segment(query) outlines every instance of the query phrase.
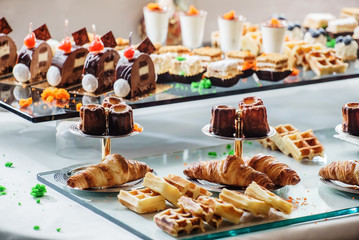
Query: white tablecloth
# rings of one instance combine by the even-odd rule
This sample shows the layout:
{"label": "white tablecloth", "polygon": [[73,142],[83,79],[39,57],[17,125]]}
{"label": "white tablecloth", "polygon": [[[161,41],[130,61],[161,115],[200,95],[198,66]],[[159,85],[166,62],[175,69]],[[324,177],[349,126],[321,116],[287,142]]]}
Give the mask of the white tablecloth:
{"label": "white tablecloth", "polygon": [[[97,140],[70,141],[65,132],[60,129],[66,126],[66,122],[56,122],[33,124],[11,113],[4,111],[0,111],[0,185],[7,187],[7,194],[0,196],[0,239],[136,239],[134,235],[67,198],[49,187],[46,195],[38,204],[30,194],[31,190],[38,182],[36,178],[36,173],[59,169],[75,164],[99,159],[100,153],[100,146]],[[181,150],[189,148],[222,144],[219,140],[209,138],[203,135],[199,129],[209,121],[211,106],[217,104],[229,104],[236,105],[244,95],[240,95],[165,106],[135,110],[135,120],[145,126],[145,131],[140,135],[129,139],[124,142],[113,141],[112,151],[121,153],[127,157],[137,157]],[[341,106],[347,101],[359,101],[358,96],[359,79],[353,79],[329,83],[247,94],[261,96],[267,108],[270,125],[276,125],[280,123],[292,123],[299,128],[305,129],[310,128],[317,129],[334,127],[341,122]],[[271,230],[262,232],[243,235],[242,239],[355,239],[359,239],[359,216],[355,216]],[[93,151],[83,151],[76,147],[82,144],[94,147]],[[13,162],[13,166],[9,168],[5,167],[5,162]],[[34,225],[41,227],[38,231],[33,230]],[[71,159],[65,156],[76,156]],[[58,227],[62,229],[57,232]]]}

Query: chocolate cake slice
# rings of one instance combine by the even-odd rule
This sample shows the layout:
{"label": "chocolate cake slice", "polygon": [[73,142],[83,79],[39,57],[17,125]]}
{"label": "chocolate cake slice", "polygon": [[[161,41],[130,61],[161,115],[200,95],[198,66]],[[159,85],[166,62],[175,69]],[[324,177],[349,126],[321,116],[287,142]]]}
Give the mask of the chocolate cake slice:
{"label": "chocolate cake slice", "polygon": [[52,64],[49,69],[47,73],[47,79],[48,83],[52,86],[62,87],[66,87],[80,83],[81,83],[83,69],[87,54],[88,54],[88,50],[80,46],[72,46],[71,51],[72,52],[66,53],[62,50],[57,50],[52,60]]}
{"label": "chocolate cake slice", "polygon": [[142,53],[137,52],[131,59],[127,59],[123,58],[118,63],[116,69],[116,82],[114,88],[116,95],[122,97],[133,98],[148,93],[153,92],[156,88],[156,76],[153,62],[148,54]]}
{"label": "chocolate cake slice", "polygon": [[14,41],[8,36],[6,34],[0,33],[0,76],[8,74],[12,72],[13,68],[16,63],[17,55],[17,49]]}
{"label": "chocolate cake slice", "polygon": [[98,94],[102,93],[107,90],[111,90],[113,87],[115,80],[116,80],[115,75],[116,64],[120,58],[118,52],[111,48],[104,48],[104,50],[100,52],[91,52],[87,55],[84,66],[84,75],[82,81],[82,85],[85,91],[92,93]]}
{"label": "chocolate cake slice", "polygon": [[17,64],[14,66],[13,73],[16,80],[22,82],[29,82],[31,83],[41,81],[45,79],[47,71],[51,65],[52,57],[53,57],[51,47],[45,42],[41,40],[36,40],[36,43],[34,47],[29,49],[25,45],[21,49],[17,60]]}

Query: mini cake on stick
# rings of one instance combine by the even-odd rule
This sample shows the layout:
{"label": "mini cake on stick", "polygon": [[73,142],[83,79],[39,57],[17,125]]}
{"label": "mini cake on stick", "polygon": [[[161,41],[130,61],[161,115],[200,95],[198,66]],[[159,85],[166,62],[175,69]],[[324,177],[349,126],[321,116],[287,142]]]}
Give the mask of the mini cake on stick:
{"label": "mini cake on stick", "polygon": [[[52,60],[52,64],[49,69],[47,73],[47,80],[50,85],[55,87],[67,87],[81,82],[83,69],[84,64],[88,50],[84,48],[79,45],[72,46],[71,40],[67,35],[67,30],[68,22],[66,19],[65,24],[65,36],[64,40],[60,43],[59,47],[54,56]],[[78,39],[74,39],[76,44],[77,40]]]}
{"label": "mini cake on stick", "polygon": [[15,42],[8,35],[12,30],[12,29],[4,17],[0,19],[0,76],[8,74],[12,72],[13,68],[16,63],[17,55],[17,48]]}
{"label": "mini cake on stick", "polygon": [[95,27],[93,24],[94,34],[94,39],[89,46],[89,53],[86,58],[84,66],[82,84],[83,89],[87,92],[92,93],[99,94],[112,89],[115,81],[115,68],[120,56],[113,48],[105,47],[104,44],[98,36],[97,37],[95,31]]}
{"label": "mini cake on stick", "polygon": [[[17,63],[14,67],[13,72],[15,79],[20,82],[28,82],[32,83],[44,80],[46,76],[47,71],[51,64],[52,56],[52,52],[51,48],[44,40],[36,39],[34,32],[32,32],[32,24],[30,24],[29,34],[25,37],[24,41],[24,45],[20,51],[18,56]],[[46,34],[43,35],[46,36]]]}

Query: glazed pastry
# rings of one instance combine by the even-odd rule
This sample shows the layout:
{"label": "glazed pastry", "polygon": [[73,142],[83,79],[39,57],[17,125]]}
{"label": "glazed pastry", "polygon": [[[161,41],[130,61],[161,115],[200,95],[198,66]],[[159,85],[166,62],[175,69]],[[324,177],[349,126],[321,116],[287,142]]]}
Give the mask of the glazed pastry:
{"label": "glazed pastry", "polygon": [[132,160],[128,160],[119,154],[110,154],[103,159],[100,164],[91,166],[86,168],[83,172],[80,172],[70,177],[67,181],[67,185],[72,188],[84,189],[100,187],[111,187],[116,186],[132,181],[139,179],[144,177],[147,172],[152,172],[152,170],[149,166],[144,163],[138,161]]}
{"label": "glazed pastry", "polygon": [[272,180],[274,184],[282,186],[291,185],[296,185],[300,180],[300,179],[297,173],[287,165],[278,161],[275,157],[258,153],[247,162],[247,165],[260,172],[264,173]]}
{"label": "glazed pastry", "polygon": [[122,100],[123,99],[115,96],[109,96],[105,98],[102,102],[102,106],[106,108],[110,108],[115,105],[117,105],[121,103],[126,103]]}
{"label": "glazed pastry", "polygon": [[348,61],[355,60],[357,59],[358,43],[349,35],[348,35],[344,37],[340,36],[336,38],[335,51],[336,55],[341,58],[344,60],[342,61]]}
{"label": "glazed pastry", "polygon": [[341,181],[341,182],[353,185],[359,185],[359,161],[355,160],[348,160],[344,161],[338,161],[332,162],[327,166],[321,168],[319,172],[319,174],[322,178]]}
{"label": "glazed pastry", "polygon": [[131,107],[124,103],[120,103],[122,104],[113,105],[108,111],[108,131],[109,135],[115,136],[118,135],[122,135],[130,133],[133,130],[134,126],[133,116],[133,112]]}
{"label": "glazed pastry", "polygon": [[349,103],[347,103],[342,107],[343,123],[342,122],[343,131],[355,136],[359,136],[359,103],[353,102]]}
{"label": "glazed pastry", "polygon": [[85,134],[96,135],[101,135],[106,134],[106,117],[105,108],[100,105],[94,104],[90,104],[86,105],[83,105],[80,109],[80,116],[81,120],[80,127],[81,131],[85,133]]}
{"label": "glazed pastry", "polygon": [[186,169],[183,172],[187,177],[201,179],[216,183],[245,187],[249,185],[252,181],[256,181],[259,184],[267,188],[272,189],[274,186],[273,182],[263,173],[259,172],[248,166],[244,165],[243,160],[237,157],[229,154],[225,160],[217,161],[203,161],[195,163],[191,165]]}
{"label": "glazed pastry", "polygon": [[245,191],[245,194],[252,197],[265,202],[275,209],[279,210],[285,214],[290,214],[293,210],[294,206],[280,197],[269,191],[261,186],[259,186],[256,182],[252,182],[247,188]]}
{"label": "glazed pastry", "polygon": [[236,109],[233,107],[225,105],[220,105],[216,106],[212,106],[210,126],[209,131],[216,135],[232,137],[234,136],[236,130],[235,127],[236,113]]}
{"label": "glazed pastry", "polygon": [[245,97],[239,104],[241,129],[244,136],[247,137],[259,137],[266,136],[270,129],[268,124],[267,117],[266,109],[263,104],[262,100],[256,97]]}

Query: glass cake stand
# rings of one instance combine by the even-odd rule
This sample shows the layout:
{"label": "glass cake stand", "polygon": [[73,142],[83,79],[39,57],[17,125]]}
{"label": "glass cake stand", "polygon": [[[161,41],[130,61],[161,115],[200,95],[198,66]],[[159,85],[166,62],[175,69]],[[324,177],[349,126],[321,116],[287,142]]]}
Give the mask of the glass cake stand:
{"label": "glass cake stand", "polygon": [[355,136],[343,131],[342,124],[338,124],[335,128],[335,131],[339,134],[333,136],[344,141],[357,145],[359,145],[359,136]]}
{"label": "glass cake stand", "polygon": [[108,155],[111,154],[111,139],[114,138],[124,138],[138,135],[140,133],[144,130],[143,129],[142,125],[139,124],[135,122],[134,121],[134,125],[137,125],[137,127],[143,130],[140,132],[136,131],[132,131],[131,133],[123,135],[118,135],[114,136],[110,135],[91,135],[83,133],[80,128],[80,122],[78,122],[71,125],[69,131],[74,135],[86,138],[98,138],[102,140],[101,142],[102,154],[102,159]]}

